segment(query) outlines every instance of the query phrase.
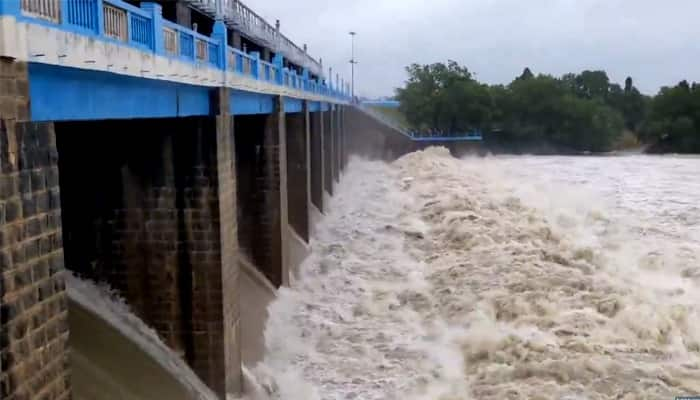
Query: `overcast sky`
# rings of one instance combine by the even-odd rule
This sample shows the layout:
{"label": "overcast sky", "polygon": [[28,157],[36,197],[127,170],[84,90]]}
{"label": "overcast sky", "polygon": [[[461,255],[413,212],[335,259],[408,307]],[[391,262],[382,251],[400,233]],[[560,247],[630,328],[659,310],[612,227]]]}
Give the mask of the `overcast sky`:
{"label": "overcast sky", "polygon": [[325,68],[331,66],[349,80],[350,76],[350,30],[357,31],[356,44],[356,93],[368,96],[392,95],[394,88],[402,85],[406,77],[404,67],[412,62],[429,63],[454,59],[476,73],[479,80],[491,83],[508,83],[528,65],[535,73],[561,74],[589,69],[605,69],[613,80],[622,83],[627,75],[632,76],[638,88],[648,94],[656,93],[660,86],[674,84],[683,79],[700,81],[700,0],[300,0],[248,0],[247,4],[272,23],[279,17],[283,33],[298,44],[307,43],[311,56],[323,58]]}

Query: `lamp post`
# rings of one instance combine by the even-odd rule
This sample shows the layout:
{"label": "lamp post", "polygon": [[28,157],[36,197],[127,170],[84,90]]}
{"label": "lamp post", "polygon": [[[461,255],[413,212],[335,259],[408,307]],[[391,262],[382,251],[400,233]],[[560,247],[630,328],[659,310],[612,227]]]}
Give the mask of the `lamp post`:
{"label": "lamp post", "polygon": [[224,12],[224,0],[217,0],[215,1],[216,9],[216,20],[223,20]]}
{"label": "lamp post", "polygon": [[351,66],[351,101],[355,102],[354,101],[355,96],[354,89],[354,67],[357,62],[355,59],[354,52],[354,40],[356,33],[357,32],[351,31],[349,33],[351,36],[351,58],[350,62]]}

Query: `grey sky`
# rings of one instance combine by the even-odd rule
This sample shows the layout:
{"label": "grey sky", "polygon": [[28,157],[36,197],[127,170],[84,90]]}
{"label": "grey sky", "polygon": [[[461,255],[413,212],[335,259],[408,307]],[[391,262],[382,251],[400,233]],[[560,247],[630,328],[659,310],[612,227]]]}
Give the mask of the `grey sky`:
{"label": "grey sky", "polygon": [[360,63],[356,68],[356,93],[369,96],[389,95],[405,81],[404,67],[413,62],[428,63],[453,59],[467,66],[482,81],[490,83],[508,83],[528,65],[535,73],[559,74],[587,69],[605,69],[613,80],[622,83],[628,74],[633,77],[637,86],[645,93],[655,93],[661,85],[674,84],[683,79],[700,81],[700,0],[303,0],[299,2],[281,0],[250,0],[246,3],[268,20],[280,19],[283,32],[297,43],[307,43],[313,57],[322,56],[325,67],[333,66],[349,81],[350,75],[350,30],[357,31],[356,56]]}

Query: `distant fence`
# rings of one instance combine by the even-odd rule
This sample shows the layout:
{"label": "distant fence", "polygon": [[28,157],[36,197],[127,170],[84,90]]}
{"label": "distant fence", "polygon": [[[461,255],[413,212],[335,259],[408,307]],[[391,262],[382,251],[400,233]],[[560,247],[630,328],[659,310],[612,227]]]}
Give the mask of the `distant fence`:
{"label": "distant fence", "polygon": [[[53,24],[60,29],[109,41],[115,41],[140,50],[193,63],[236,73],[249,78],[331,97],[349,99],[348,88],[335,88],[324,82],[310,79],[310,70],[300,74],[283,66],[283,59],[279,55],[271,62],[262,61],[258,52],[249,53],[227,46],[225,25],[215,26],[214,33],[209,37],[177,24],[163,19],[161,6],[155,3],[143,2],[140,8],[120,0],[19,0],[0,0],[7,3],[0,7],[0,15],[14,15],[22,21]],[[227,7],[235,5],[237,15],[244,17],[242,23],[260,25],[260,29],[270,31],[267,23],[239,2],[226,2]],[[292,42],[280,35],[285,46],[299,50]],[[203,0],[210,6],[216,2],[210,0]]]}
{"label": "distant fence", "polygon": [[400,102],[395,100],[368,100],[360,102],[364,106],[372,107],[387,108],[399,108],[400,104]]}
{"label": "distant fence", "polygon": [[483,140],[483,136],[480,130],[475,130],[467,132],[453,132],[419,131],[409,131],[409,133],[415,141],[426,141],[430,142],[433,141],[437,142],[444,141],[479,141]]}

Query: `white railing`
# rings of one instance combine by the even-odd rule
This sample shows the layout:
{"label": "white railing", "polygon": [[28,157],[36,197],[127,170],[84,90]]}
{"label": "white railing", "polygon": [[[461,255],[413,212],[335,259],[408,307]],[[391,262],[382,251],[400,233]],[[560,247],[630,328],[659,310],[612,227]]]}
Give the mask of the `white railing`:
{"label": "white railing", "polygon": [[[278,52],[283,54],[286,58],[298,65],[308,68],[311,72],[317,75],[322,75],[323,71],[320,63],[312,58],[297,45],[277,31],[276,27],[271,25],[239,0],[222,0],[223,14],[225,21],[240,31],[245,35]],[[189,0],[189,2],[195,8],[206,13],[211,17],[215,17],[216,11],[216,0]]]}
{"label": "white railing", "polygon": [[245,57],[241,59],[242,61],[242,66],[243,74],[246,75],[250,75],[251,71],[251,60]]}
{"label": "white railing", "polygon": [[208,59],[208,43],[205,41],[200,39],[196,39],[196,58],[201,61],[207,61]]}
{"label": "white railing", "polygon": [[227,51],[227,65],[230,70],[236,70],[236,54],[229,49]]}
{"label": "white railing", "polygon": [[[21,0],[21,9],[23,12],[33,16],[51,21],[56,23],[60,22],[60,0]],[[0,0],[1,1],[17,1],[15,0]]]}
{"label": "white railing", "polygon": [[108,4],[104,4],[104,32],[106,36],[123,41],[128,41],[128,34],[127,11]]}
{"label": "white railing", "polygon": [[190,2],[194,4],[200,9],[207,12],[211,13],[215,13],[216,11],[216,0],[190,0]]}
{"label": "white railing", "polygon": [[175,55],[179,54],[178,32],[176,30],[166,27],[163,28],[164,49],[168,54]]}

